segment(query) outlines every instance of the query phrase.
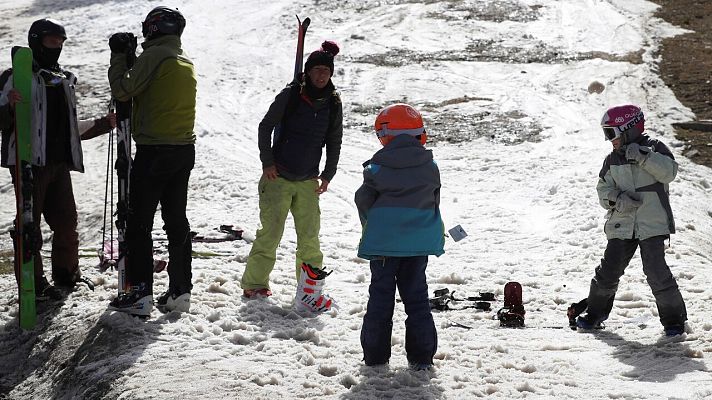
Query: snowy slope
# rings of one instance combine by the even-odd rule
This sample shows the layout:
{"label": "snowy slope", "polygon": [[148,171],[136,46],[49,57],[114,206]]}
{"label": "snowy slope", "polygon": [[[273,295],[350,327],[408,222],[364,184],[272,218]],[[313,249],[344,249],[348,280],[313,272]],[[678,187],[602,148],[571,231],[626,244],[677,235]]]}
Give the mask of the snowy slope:
{"label": "snowy slope", "polygon": [[[253,235],[258,226],[257,186],[260,170],[255,129],[275,94],[288,82],[293,69],[295,14],[313,18],[305,49],[316,49],[323,39],[334,39],[342,46],[333,80],[343,95],[346,128],[339,171],[322,200],[322,242],[326,267],[336,270],[326,285],[341,307],[336,313],[305,319],[293,313],[295,233],[289,219],[272,278],[273,297],[262,301],[244,301],[238,284],[251,244],[244,242],[195,245],[193,302],[190,314],[154,314],[145,322],[105,310],[117,287],[114,273],[96,271],[95,249],[100,241],[106,156],[105,137],[84,143],[86,173],[72,175],[79,210],[83,273],[98,283],[94,293],[82,287],[60,304],[43,306],[39,326],[32,332],[18,331],[15,281],[12,276],[0,276],[0,398],[242,399],[247,398],[433,399],[504,398],[581,398],[700,399],[712,397],[709,356],[712,349],[710,246],[712,229],[709,170],[691,163],[680,154],[681,144],[672,135],[671,123],[693,117],[657,76],[656,49],[661,37],[683,32],[651,16],[656,6],[643,0],[364,1],[183,1],[174,2],[189,20],[182,39],[199,75],[196,167],[191,178],[189,217],[193,229],[204,233],[225,222],[240,225]],[[368,264],[354,257],[361,229],[352,199],[361,179],[361,163],[380,147],[370,128],[380,107],[396,101],[407,101],[423,110],[442,177],[442,212],[447,228],[460,223],[471,236],[460,242],[447,241],[445,255],[430,260],[429,289],[447,287],[464,295],[489,290],[500,295],[507,280],[523,283],[528,328],[520,330],[501,329],[491,313],[468,311],[434,313],[440,341],[434,372],[409,372],[403,347],[405,314],[398,305],[394,316],[393,355],[389,368],[363,368],[359,334],[367,300]],[[595,194],[596,177],[608,149],[597,123],[607,105],[632,102],[644,106],[649,133],[670,145],[681,167],[670,189],[678,231],[666,255],[687,303],[690,331],[680,340],[663,339],[654,302],[636,255],[622,281],[608,330],[590,335],[563,329],[567,305],[586,296],[589,282],[604,249],[603,214]],[[139,31],[140,21],[157,2],[80,0],[58,2],[19,0],[0,3],[4,22],[0,29],[0,54],[8,55],[11,44],[25,44],[27,27],[35,19],[49,15],[65,24],[69,37],[61,62],[79,75],[84,117],[104,113],[107,102],[108,38],[113,31]],[[14,213],[14,197],[8,174],[0,174],[0,230],[9,229]],[[586,89],[594,79],[606,85],[603,94],[589,94]],[[165,291],[167,275],[156,275],[155,292]],[[11,250],[10,238],[4,234],[0,249]],[[161,236],[161,220],[157,217],[155,236]],[[473,326],[470,330],[454,326],[451,321]]]}

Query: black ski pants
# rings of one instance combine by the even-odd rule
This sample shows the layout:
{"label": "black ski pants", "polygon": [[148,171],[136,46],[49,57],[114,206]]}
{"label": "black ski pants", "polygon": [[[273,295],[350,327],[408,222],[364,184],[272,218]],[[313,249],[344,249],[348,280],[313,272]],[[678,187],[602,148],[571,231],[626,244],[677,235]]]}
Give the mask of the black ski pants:
{"label": "black ski pants", "polygon": [[168,240],[169,264],[169,290],[179,293],[191,292],[192,286],[191,257],[192,250],[189,224],[186,215],[188,184],[191,171],[195,161],[195,145],[137,145],[137,149],[130,173],[129,204],[126,238],[128,247],[127,278],[131,286],[145,286],[145,290],[152,293],[153,279],[153,251],[152,232],[155,213],[160,202],[161,213]]}
{"label": "black ski pants", "polygon": [[430,308],[425,272],[428,262],[428,256],[413,256],[411,257],[388,257],[370,262],[371,275],[371,283],[369,287],[369,299],[360,337],[366,365],[376,365],[388,363],[391,353],[391,342],[396,286],[403,302],[407,318],[405,322],[406,330],[405,347],[409,363],[432,364],[437,347],[437,334]]}
{"label": "black ski pants", "polygon": [[609,240],[601,264],[596,268],[595,275],[591,282],[588,300],[588,313],[597,318],[607,318],[612,309],[614,299],[620,279],[638,247],[640,247],[643,270],[656,301],[660,320],[664,327],[681,326],[687,320],[686,307],[674,277],[665,261],[664,244],[667,236],[656,236],[643,240],[632,239],[628,240],[613,239]]}

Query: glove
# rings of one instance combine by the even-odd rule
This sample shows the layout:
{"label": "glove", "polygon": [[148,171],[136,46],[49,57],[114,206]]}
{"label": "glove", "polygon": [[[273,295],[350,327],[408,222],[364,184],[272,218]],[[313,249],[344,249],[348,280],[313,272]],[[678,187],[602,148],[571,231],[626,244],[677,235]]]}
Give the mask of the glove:
{"label": "glove", "polygon": [[639,200],[632,196],[628,192],[624,192],[619,195],[614,206],[615,210],[622,213],[631,212],[639,207],[643,204],[642,200]]}
{"label": "glove", "polygon": [[646,159],[648,155],[652,150],[648,147],[643,147],[635,143],[629,143],[626,148],[626,159],[630,161],[634,161],[638,163],[638,164],[643,163]]}
{"label": "glove", "polygon": [[126,53],[131,45],[132,41],[134,35],[129,32],[120,32],[112,35],[109,40],[109,46],[112,52],[121,53]]}

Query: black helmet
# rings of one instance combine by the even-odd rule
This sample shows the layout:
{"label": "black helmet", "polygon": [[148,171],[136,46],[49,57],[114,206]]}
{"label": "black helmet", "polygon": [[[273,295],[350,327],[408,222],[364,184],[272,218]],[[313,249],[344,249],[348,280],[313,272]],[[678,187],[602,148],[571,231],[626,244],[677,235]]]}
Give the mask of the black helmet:
{"label": "black helmet", "polygon": [[177,9],[173,9],[163,6],[159,6],[150,11],[142,24],[142,36],[148,40],[165,35],[176,35],[180,37],[185,27],[186,22],[184,17]]}
{"label": "black helmet", "polygon": [[41,19],[32,23],[28,33],[28,43],[30,48],[35,52],[39,51],[42,45],[42,39],[48,35],[54,35],[63,37],[66,41],[66,33],[64,27],[55,21],[50,19]]}

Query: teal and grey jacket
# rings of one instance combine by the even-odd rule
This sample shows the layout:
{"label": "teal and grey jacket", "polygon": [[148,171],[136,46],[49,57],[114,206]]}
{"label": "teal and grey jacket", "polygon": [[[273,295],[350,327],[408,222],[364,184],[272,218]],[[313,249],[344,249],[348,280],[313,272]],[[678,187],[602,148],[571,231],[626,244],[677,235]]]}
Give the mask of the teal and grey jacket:
{"label": "teal and grey jacket", "polygon": [[[675,228],[672,210],[670,205],[668,184],[676,177],[678,165],[669,149],[661,142],[644,135],[636,142],[642,147],[646,147],[650,150],[642,163],[633,163],[626,160],[624,151],[613,151],[606,158],[599,174],[597,189],[600,204],[608,211],[604,228],[608,239],[636,239],[643,240],[651,237],[671,234],[675,232]],[[643,201],[641,206],[628,212],[620,212],[615,210],[616,199],[625,192],[639,200]]]}
{"label": "teal and grey jacket", "polygon": [[406,135],[399,135],[375,154],[370,161],[364,163],[364,181],[361,187],[356,191],[355,200],[363,228],[358,254],[360,258],[373,259],[384,257],[401,257],[431,255],[439,256],[444,253],[444,228],[439,209],[440,183],[439,170],[433,159],[432,151],[425,149],[416,138]]}

